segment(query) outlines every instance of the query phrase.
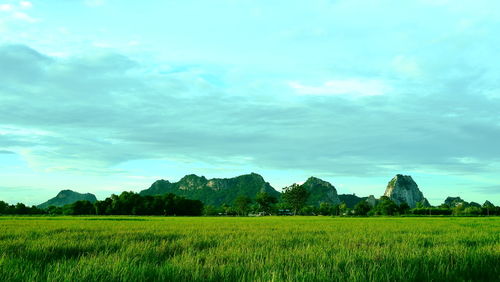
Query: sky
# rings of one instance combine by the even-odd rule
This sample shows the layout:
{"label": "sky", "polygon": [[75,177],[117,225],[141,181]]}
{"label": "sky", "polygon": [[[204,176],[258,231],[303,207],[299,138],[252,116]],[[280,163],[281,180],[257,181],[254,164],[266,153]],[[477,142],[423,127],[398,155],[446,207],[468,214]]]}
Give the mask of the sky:
{"label": "sky", "polygon": [[95,193],[99,199],[124,191],[138,191],[148,188],[157,178],[175,181],[190,173],[208,177],[231,177],[252,172],[260,173],[276,190],[314,176],[330,181],[340,194],[382,196],[389,180],[396,174],[411,175],[431,204],[438,205],[448,196],[459,196],[468,201],[500,203],[500,68],[498,51],[500,47],[500,2],[496,0],[455,1],[439,0],[400,1],[348,0],[266,1],[226,0],[140,1],[114,0],[20,1],[0,0],[0,200],[12,203],[40,204],[63,189]]}

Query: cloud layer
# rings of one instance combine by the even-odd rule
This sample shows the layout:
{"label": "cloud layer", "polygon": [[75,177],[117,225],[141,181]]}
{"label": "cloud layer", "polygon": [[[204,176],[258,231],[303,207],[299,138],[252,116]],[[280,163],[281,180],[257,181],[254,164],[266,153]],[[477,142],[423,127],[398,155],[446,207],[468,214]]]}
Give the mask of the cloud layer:
{"label": "cloud layer", "polygon": [[[170,175],[171,171],[140,172],[165,163],[185,168],[184,173],[229,169],[260,172],[273,183],[277,179],[300,181],[307,175],[318,175],[344,187],[356,187],[356,193],[380,194],[386,181],[396,173],[411,173],[433,199],[453,194],[486,195],[500,185],[496,176],[500,168],[500,147],[496,144],[500,137],[500,68],[497,62],[500,24],[499,1],[476,1],[459,5],[451,1],[379,1],[351,0],[271,1],[221,1],[217,4],[197,1],[152,1],[150,5],[132,2],[126,4],[116,1],[68,1],[62,8],[50,1],[36,2],[12,1],[0,2],[0,163],[3,186],[24,187],[41,183],[44,188],[65,179],[75,179],[72,171],[101,183],[103,175],[133,174],[139,177]],[[19,184],[19,175],[35,176],[52,175],[50,179]],[[21,167],[26,163],[26,171],[8,172],[13,163]],[[206,164],[199,171],[188,163]],[[376,186],[378,191],[367,191]]]}
{"label": "cloud layer", "polygon": [[[0,149],[22,153],[34,166],[47,169],[105,170],[126,161],[145,159],[191,159],[216,163],[241,162],[269,168],[298,169],[335,174],[370,174],[388,171],[420,169],[445,171],[449,173],[478,172],[496,169],[500,155],[500,150],[496,143],[500,138],[499,116],[495,113],[500,106],[499,99],[477,92],[492,85],[477,85],[487,73],[477,73],[457,75],[435,84],[435,88],[421,93],[421,89],[405,89],[408,93],[373,96],[353,100],[339,95],[320,97],[308,97],[280,96],[263,98],[260,94],[252,94],[245,97],[234,95],[203,77],[198,69],[165,74],[148,72],[147,67],[125,56],[106,52],[62,59],[48,56],[24,45],[8,45],[0,47],[0,64],[5,67],[0,69],[0,127],[5,133],[0,136]],[[344,90],[347,83],[338,88],[331,84],[327,87]],[[356,82],[355,86],[370,85]]]}

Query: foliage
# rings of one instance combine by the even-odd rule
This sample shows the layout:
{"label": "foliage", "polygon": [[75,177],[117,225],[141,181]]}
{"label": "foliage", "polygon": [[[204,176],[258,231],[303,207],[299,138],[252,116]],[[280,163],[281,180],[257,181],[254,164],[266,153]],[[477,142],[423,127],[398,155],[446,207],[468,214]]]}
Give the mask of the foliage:
{"label": "foliage", "polygon": [[293,211],[294,214],[298,214],[296,213],[304,206],[307,201],[309,194],[309,192],[302,186],[297,184],[293,184],[292,186],[286,188],[282,193],[282,198],[285,204],[289,205]]}
{"label": "foliage", "polygon": [[6,202],[0,201],[0,215],[4,214],[7,215],[31,215],[44,214],[45,212],[44,210],[40,209],[35,206],[29,207],[25,205],[22,203],[18,203],[15,205],[10,205]]}
{"label": "foliage", "polygon": [[199,200],[206,204],[220,207],[224,204],[233,204],[235,200],[238,196],[246,196],[253,199],[257,193],[263,191],[276,198],[280,197],[280,193],[275,190],[258,174],[252,173],[231,178],[221,178],[207,179],[203,176],[198,176],[193,174],[185,176],[177,182],[171,182],[164,180],[159,180],[153,183],[150,188],[140,192],[141,196],[152,195],[163,195],[167,193],[171,193],[191,199]]}
{"label": "foliage", "polygon": [[273,210],[273,205],[277,203],[278,199],[270,194],[264,191],[257,193],[255,200],[258,205],[258,212],[263,212],[267,214],[271,214]]}
{"label": "foliage", "polygon": [[59,208],[52,206],[47,209],[48,214],[81,215],[169,215],[184,215],[197,216],[202,214],[203,210],[203,202],[196,200],[192,200],[172,194],[167,194],[160,196],[142,196],[133,192],[123,192],[119,195],[114,195],[102,201],[98,201],[93,204],[88,201],[78,201],[72,204]]}
{"label": "foliage", "polygon": [[366,216],[371,209],[371,206],[364,200],[362,200],[355,205],[354,210],[355,215],[364,216]]}
{"label": "foliage", "polygon": [[208,216],[215,216],[221,214],[222,214],[223,210],[222,209],[212,205],[205,205],[203,211],[203,215]]}
{"label": "foliage", "polygon": [[91,202],[87,201],[78,201],[72,204],[66,205],[62,208],[62,213],[65,215],[95,215],[95,211],[96,211],[94,206]]}
{"label": "foliage", "polygon": [[322,202],[319,207],[319,209],[318,211],[320,215],[325,215],[323,216],[332,215],[338,215],[339,213],[339,205],[333,205],[329,203],[323,202]]}
{"label": "foliage", "polygon": [[386,196],[382,196],[379,201],[377,205],[374,208],[372,212],[375,215],[394,215],[398,213],[399,207],[396,203]]}
{"label": "foliage", "polygon": [[239,216],[247,216],[250,209],[250,204],[252,203],[252,199],[250,197],[242,195],[241,195],[237,197],[234,202],[234,207]]}
{"label": "foliage", "polygon": [[338,195],[340,201],[345,203],[346,204],[348,208],[354,208],[355,205],[359,202],[368,198],[366,197],[359,197],[355,195],[357,194],[342,194]]}
{"label": "foliage", "polygon": [[432,207],[425,207],[421,208],[415,208],[410,211],[412,213],[410,214],[419,215],[430,215],[428,216],[437,215],[450,215],[452,214],[452,210],[448,208]]}
{"label": "foliage", "polygon": [[405,202],[404,202],[399,205],[399,214],[408,214],[410,210],[410,206]]}

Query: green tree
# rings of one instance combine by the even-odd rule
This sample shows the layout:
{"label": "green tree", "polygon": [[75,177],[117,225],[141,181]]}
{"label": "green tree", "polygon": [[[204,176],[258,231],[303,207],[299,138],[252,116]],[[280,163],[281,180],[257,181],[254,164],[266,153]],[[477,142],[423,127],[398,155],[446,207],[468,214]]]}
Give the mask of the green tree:
{"label": "green tree", "polygon": [[286,188],[285,187],[285,191],[282,192],[282,198],[285,203],[291,207],[294,213],[295,216],[299,210],[304,206],[307,201],[309,194],[307,190],[304,187],[297,184],[293,184],[293,185]]}
{"label": "green tree", "polygon": [[203,215],[208,216],[215,216],[219,214],[220,210],[216,207],[212,205],[205,205],[203,211]]}
{"label": "green tree", "polygon": [[0,202],[0,214],[7,214],[9,209],[9,204],[5,202],[1,201]]}
{"label": "green tree", "polygon": [[491,211],[495,211],[495,207],[491,202],[487,201],[486,200],[482,207],[486,212],[484,213],[489,216]]}
{"label": "green tree", "polygon": [[246,216],[250,207],[250,205],[252,202],[252,201],[248,196],[240,195],[234,201],[234,207],[237,213],[241,216],[245,215]]}
{"label": "green tree", "polygon": [[321,202],[319,208],[319,214],[326,216],[327,215],[333,215],[335,214],[334,207],[332,204],[325,202]]}
{"label": "green tree", "polygon": [[266,192],[261,192],[257,193],[256,198],[255,200],[258,205],[258,210],[261,212],[268,213],[266,214],[271,214],[272,208],[273,205],[277,203],[277,199]]}
{"label": "green tree", "polygon": [[374,209],[374,213],[377,215],[393,215],[397,213],[399,208],[397,204],[388,197],[386,196],[382,196],[377,204]]}
{"label": "green tree", "polygon": [[47,208],[47,213],[50,215],[59,215],[63,214],[63,210],[62,207],[57,207],[53,205],[52,205]]}
{"label": "green tree", "polygon": [[350,210],[345,202],[343,202],[338,206],[339,214],[342,215],[348,215],[348,214]]}
{"label": "green tree", "polygon": [[445,209],[450,209],[450,206],[448,204],[444,203],[440,205],[439,204],[438,208]]}
{"label": "green tree", "polygon": [[362,216],[366,216],[371,209],[371,207],[369,203],[364,200],[362,200],[355,205],[354,210],[355,214],[358,215]]}
{"label": "green tree", "polygon": [[65,205],[62,209],[63,214],[68,215],[90,215],[95,214],[95,209],[94,205],[90,202],[85,200],[81,201],[78,201],[71,204]]}
{"label": "green tree", "polygon": [[464,214],[471,215],[480,215],[482,211],[480,207],[475,206],[471,206],[464,209]]}
{"label": "green tree", "polygon": [[300,215],[316,215],[320,212],[319,211],[318,207],[310,205],[306,205],[302,207],[299,212]]}
{"label": "green tree", "polygon": [[466,208],[466,204],[460,203],[456,205],[452,210],[452,214],[455,215],[460,215],[464,214],[465,208]]}
{"label": "green tree", "polygon": [[410,210],[410,206],[405,202],[404,202],[399,205],[399,213],[402,214],[408,214]]}
{"label": "green tree", "polygon": [[29,214],[30,209],[25,204],[21,203],[17,203],[14,208],[15,214]]}

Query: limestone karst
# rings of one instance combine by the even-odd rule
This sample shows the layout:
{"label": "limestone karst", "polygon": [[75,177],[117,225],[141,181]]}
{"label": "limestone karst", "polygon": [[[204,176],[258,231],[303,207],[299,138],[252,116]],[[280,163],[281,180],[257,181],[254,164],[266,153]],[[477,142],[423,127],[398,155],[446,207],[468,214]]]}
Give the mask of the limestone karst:
{"label": "limestone karst", "polygon": [[397,174],[388,184],[386,189],[384,195],[388,197],[392,200],[399,205],[405,201],[411,208],[415,208],[419,202],[424,206],[428,206],[429,204],[427,200],[423,195],[418,186],[412,178],[411,176],[405,175]]}

